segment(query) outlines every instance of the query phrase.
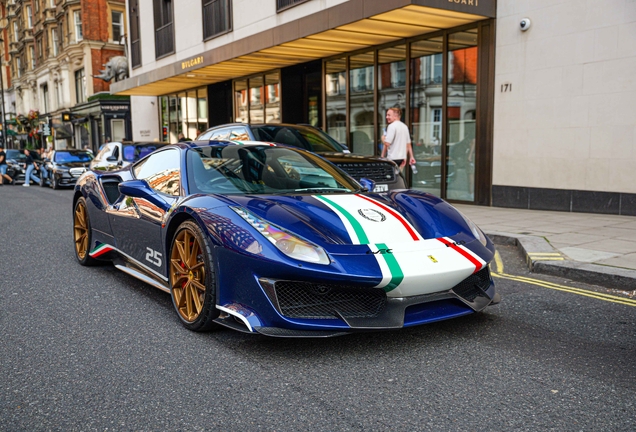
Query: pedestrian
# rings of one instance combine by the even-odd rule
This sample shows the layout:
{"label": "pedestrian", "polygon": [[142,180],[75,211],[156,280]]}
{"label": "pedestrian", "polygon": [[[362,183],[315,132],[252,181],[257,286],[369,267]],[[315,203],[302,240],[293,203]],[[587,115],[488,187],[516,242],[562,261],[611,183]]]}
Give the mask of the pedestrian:
{"label": "pedestrian", "polygon": [[25,148],[24,153],[26,157],[25,160],[25,170],[26,168],[25,180],[23,186],[28,187],[30,186],[30,181],[33,180],[36,184],[40,183],[40,179],[32,172],[38,169],[38,166],[31,155],[29,150]]}
{"label": "pedestrian", "polygon": [[49,175],[48,171],[45,166],[46,153],[45,148],[41,147],[36,152],[32,154],[34,161],[39,168],[40,178],[39,184],[43,187],[48,181]]}
{"label": "pedestrian", "polygon": [[7,170],[8,166],[6,162],[6,154],[4,150],[4,146],[1,142],[0,145],[0,186],[4,184],[4,182],[5,178],[8,182],[7,184],[13,184],[13,179],[7,174]]}
{"label": "pedestrian", "polygon": [[381,156],[392,160],[402,169],[406,166],[407,160],[410,165],[414,165],[416,161],[413,155],[411,140],[409,131],[407,126],[400,120],[401,116],[401,109],[397,107],[387,109],[386,118],[388,125],[385,134],[381,137],[384,144]]}

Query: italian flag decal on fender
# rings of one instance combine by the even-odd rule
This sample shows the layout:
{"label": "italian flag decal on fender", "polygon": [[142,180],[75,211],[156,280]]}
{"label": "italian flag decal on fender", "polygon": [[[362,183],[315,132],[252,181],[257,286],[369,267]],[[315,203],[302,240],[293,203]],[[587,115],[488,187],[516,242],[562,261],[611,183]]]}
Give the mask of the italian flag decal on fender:
{"label": "italian flag decal on fender", "polygon": [[112,251],[113,249],[112,247],[106,244],[98,244],[93,250],[89,252],[89,256],[93,258],[96,258],[102,255]]}
{"label": "italian flag decal on fender", "polygon": [[315,198],[323,203],[337,214],[346,229],[352,244],[367,245],[369,254],[373,254],[382,273],[382,281],[376,286],[385,290],[390,297],[403,297],[426,294],[452,288],[471,274],[482,269],[487,264],[480,257],[450,238],[424,239],[410,223],[396,211],[378,201],[364,195],[316,195]]}

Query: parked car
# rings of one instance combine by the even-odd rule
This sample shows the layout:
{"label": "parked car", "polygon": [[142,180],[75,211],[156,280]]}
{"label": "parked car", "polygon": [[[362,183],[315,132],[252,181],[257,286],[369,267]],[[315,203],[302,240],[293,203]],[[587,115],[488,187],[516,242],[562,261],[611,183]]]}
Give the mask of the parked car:
{"label": "parked car", "polygon": [[92,152],[78,149],[66,149],[62,150],[54,150],[49,159],[45,160],[45,166],[48,172],[48,178],[42,178],[41,183],[42,187],[48,182],[53,189],[57,189],[63,186],[73,186],[81,175],[88,169],[93,157]]}
{"label": "parked car", "polygon": [[24,183],[25,177],[25,169],[24,165],[26,157],[20,150],[12,149],[6,150],[7,173],[13,180],[15,184]]}
{"label": "parked car", "polygon": [[197,141],[224,140],[245,140],[274,142],[301,148],[317,153],[344,170],[358,181],[362,178],[368,178],[375,182],[375,192],[383,192],[396,189],[405,189],[406,185],[398,166],[390,160],[374,156],[363,156],[351,154],[347,148],[321,130],[307,125],[277,124],[252,124],[236,123],[217,126],[209,129],[197,137]]}
{"label": "parked car", "polygon": [[499,301],[488,265],[495,255],[494,245],[473,222],[443,200],[418,191],[404,190],[388,194],[369,192],[344,172],[310,151],[266,142],[218,142],[172,144],[121,170],[110,172],[89,170],[77,182],[73,199],[73,240],[75,256],[81,265],[89,266],[101,261],[112,262],[116,268],[172,295],[173,306],[184,327],[194,331],[206,331],[222,326],[247,333],[281,337],[330,337],[358,331],[405,328],[478,312]]}
{"label": "parked car", "polygon": [[111,142],[104,145],[92,161],[89,169],[105,171],[110,171],[122,168],[144,157],[159,148],[166,144],[155,142],[143,142],[123,141],[121,142]]}

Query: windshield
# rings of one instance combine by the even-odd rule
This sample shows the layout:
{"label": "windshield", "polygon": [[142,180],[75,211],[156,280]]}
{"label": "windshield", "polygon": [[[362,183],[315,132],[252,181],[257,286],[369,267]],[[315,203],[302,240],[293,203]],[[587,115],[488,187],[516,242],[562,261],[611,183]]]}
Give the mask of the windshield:
{"label": "windshield", "polygon": [[138,160],[142,158],[151,153],[163,145],[161,144],[136,144],[138,145],[132,144],[125,145],[123,147],[123,160],[129,162],[133,162]]}
{"label": "windshield", "polygon": [[266,145],[231,145],[227,146],[215,146],[189,149],[187,156],[187,174],[190,193],[249,194],[308,193],[352,192],[359,191],[360,187],[356,182],[337,168],[318,157],[291,149]]}
{"label": "windshield", "polygon": [[328,135],[320,130],[311,127],[299,126],[262,125],[260,126],[252,126],[251,128],[256,140],[263,141],[273,142],[301,148],[314,152],[320,153],[329,152],[343,152],[344,147]]}
{"label": "windshield", "polygon": [[22,160],[26,158],[26,156],[18,150],[7,150],[6,153],[6,160],[11,159],[18,160]]}
{"label": "windshield", "polygon": [[55,153],[55,162],[60,163],[88,162],[92,160],[92,155],[88,152],[71,152],[59,151]]}

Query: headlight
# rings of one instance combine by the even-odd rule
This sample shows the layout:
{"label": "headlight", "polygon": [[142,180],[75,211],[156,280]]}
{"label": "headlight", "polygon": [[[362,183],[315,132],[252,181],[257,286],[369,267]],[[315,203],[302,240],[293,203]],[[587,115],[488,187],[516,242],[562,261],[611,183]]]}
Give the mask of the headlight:
{"label": "headlight", "polygon": [[234,211],[259,232],[282,252],[292,258],[303,261],[320,264],[329,265],[330,261],[324,249],[296,236],[273,224],[257,217],[250,212],[240,207],[229,207]]}
{"label": "headlight", "polygon": [[486,247],[487,241],[486,237],[479,227],[472,221],[462,213],[458,210],[456,210],[462,217],[469,227],[472,233],[475,237],[477,239]]}

